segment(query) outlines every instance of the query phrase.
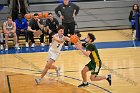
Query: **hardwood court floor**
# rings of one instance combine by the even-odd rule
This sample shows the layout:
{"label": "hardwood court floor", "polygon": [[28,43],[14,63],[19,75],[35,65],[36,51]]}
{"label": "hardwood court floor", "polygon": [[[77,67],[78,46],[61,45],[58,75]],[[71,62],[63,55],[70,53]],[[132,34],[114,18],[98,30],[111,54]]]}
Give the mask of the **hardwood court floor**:
{"label": "hardwood court floor", "polygon": [[[81,77],[80,71],[89,60],[89,58],[85,57],[81,52],[76,50],[72,51],[63,51],[58,59],[55,64],[59,66],[61,66],[61,75],[63,76],[59,77],[59,78],[55,76],[55,71],[53,70],[49,70],[50,74],[47,75],[39,86],[35,85],[34,78],[40,76],[40,72],[44,67],[45,63],[48,53],[39,53],[17,54],[10,54],[0,55],[0,86],[0,93],[9,93],[7,84],[6,75],[12,74],[14,76],[9,76],[10,78],[10,82],[12,93],[47,93],[89,93],[88,91],[90,91],[90,93],[125,93],[125,92],[130,93],[140,93],[140,78],[139,80],[140,74],[139,75],[140,65],[140,61],[139,63],[140,57],[139,58],[140,52],[140,48],[115,48],[113,49],[99,49],[99,53],[101,57],[103,64],[103,66],[101,70],[99,75],[106,75],[111,73],[113,79],[112,86],[109,86],[106,80],[97,82],[91,82],[88,77],[88,81],[91,83],[88,87],[82,88],[77,88],[77,87],[81,82],[82,78]],[[127,40],[132,39],[120,34],[120,36],[119,37],[119,33],[114,31],[115,32],[111,36],[110,40],[113,41],[118,41],[122,39],[123,40]],[[94,32],[97,39],[98,40],[102,42],[103,40],[108,41],[109,41],[109,35],[106,39],[103,34],[102,38],[99,34],[108,33],[113,33],[113,32],[108,31],[106,32]],[[88,76],[89,78],[90,73],[89,71]],[[118,33],[118,37],[117,39],[117,35]]]}

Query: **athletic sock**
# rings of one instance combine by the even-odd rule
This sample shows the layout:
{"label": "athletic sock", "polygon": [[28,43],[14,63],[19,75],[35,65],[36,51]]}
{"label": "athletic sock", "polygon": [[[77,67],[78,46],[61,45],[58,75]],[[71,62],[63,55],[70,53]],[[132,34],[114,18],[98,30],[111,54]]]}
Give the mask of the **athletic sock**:
{"label": "athletic sock", "polygon": [[82,83],[87,84],[89,82],[84,82]]}
{"label": "athletic sock", "polygon": [[104,77],[107,79],[108,77],[108,75]]}

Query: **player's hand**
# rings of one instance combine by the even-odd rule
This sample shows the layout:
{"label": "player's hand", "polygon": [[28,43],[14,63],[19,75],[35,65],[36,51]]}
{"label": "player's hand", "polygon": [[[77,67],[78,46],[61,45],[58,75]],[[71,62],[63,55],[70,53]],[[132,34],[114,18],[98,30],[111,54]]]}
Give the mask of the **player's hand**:
{"label": "player's hand", "polygon": [[75,44],[76,49],[81,50],[82,50],[82,43],[78,42]]}
{"label": "player's hand", "polygon": [[61,18],[63,21],[64,17],[65,16],[60,16],[60,20]]}

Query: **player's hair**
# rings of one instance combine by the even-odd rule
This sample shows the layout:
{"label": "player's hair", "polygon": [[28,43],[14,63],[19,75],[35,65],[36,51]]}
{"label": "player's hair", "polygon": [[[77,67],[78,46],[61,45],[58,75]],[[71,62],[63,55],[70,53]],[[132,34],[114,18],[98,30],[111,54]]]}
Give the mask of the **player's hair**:
{"label": "player's hair", "polygon": [[64,29],[66,28],[62,25],[59,25],[57,29],[59,31],[60,29]]}
{"label": "player's hair", "polygon": [[75,30],[74,33],[75,34],[79,37],[81,37],[81,35],[79,31],[80,30]]}
{"label": "player's hair", "polygon": [[10,16],[8,16],[7,19],[12,19],[12,17]]}
{"label": "player's hair", "polygon": [[38,13],[35,13],[34,16],[39,16]]}
{"label": "player's hair", "polygon": [[92,33],[88,33],[89,38],[92,40],[93,43],[95,39],[96,39],[94,35]]}

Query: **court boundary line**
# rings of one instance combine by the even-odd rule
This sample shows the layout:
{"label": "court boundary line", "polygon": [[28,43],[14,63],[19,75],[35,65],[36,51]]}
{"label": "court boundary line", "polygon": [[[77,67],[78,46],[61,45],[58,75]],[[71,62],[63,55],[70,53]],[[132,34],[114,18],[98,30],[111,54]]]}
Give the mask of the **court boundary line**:
{"label": "court boundary line", "polygon": [[9,92],[10,93],[12,93],[10,82],[10,80],[9,75],[6,75],[7,79],[8,86]]}
{"label": "court boundary line", "polygon": [[[95,84],[89,82],[89,84],[103,90],[104,91],[109,92],[107,93],[112,93],[112,92],[102,87]],[[11,92],[12,90],[10,84],[10,77],[9,76],[24,75],[25,74],[16,74],[12,75],[7,75],[9,79],[8,83],[9,82],[8,88],[9,86],[9,93],[13,93]],[[77,78],[72,77],[64,75],[59,75],[65,77],[65,78],[69,78],[73,80],[81,81],[83,81]],[[57,74],[51,73],[48,74],[56,75]],[[38,71],[37,70],[37,72],[38,72]],[[50,78],[50,77],[49,76],[49,78]]]}
{"label": "court boundary line", "polygon": [[[97,85],[90,82],[89,83],[89,84],[103,90],[104,91],[109,92],[107,93],[112,93],[112,92],[102,87]],[[65,77],[65,78],[69,78],[73,80],[81,81],[83,81],[77,78],[72,77],[65,75],[59,75]],[[12,75],[8,75],[8,79],[9,77],[10,76],[23,75],[25,74],[16,74]],[[27,69],[23,69],[25,70],[27,70],[37,72],[42,72],[40,71],[33,70]],[[49,72],[49,74],[56,75],[56,74]],[[21,70],[22,70],[22,69],[18,68]],[[16,69],[18,69],[17,67]],[[11,93],[10,91],[9,93]],[[14,68],[13,67],[13,69],[14,69]],[[10,79],[9,78],[9,80],[10,80]]]}

